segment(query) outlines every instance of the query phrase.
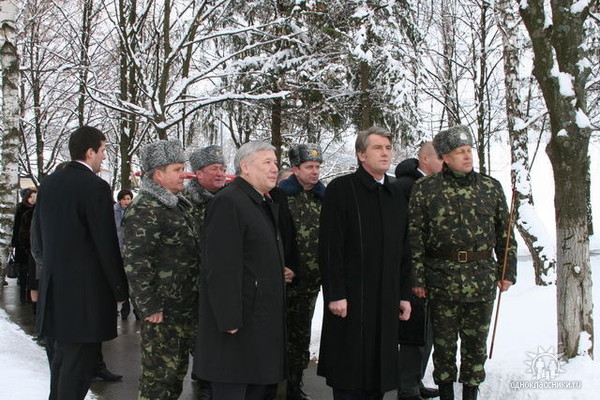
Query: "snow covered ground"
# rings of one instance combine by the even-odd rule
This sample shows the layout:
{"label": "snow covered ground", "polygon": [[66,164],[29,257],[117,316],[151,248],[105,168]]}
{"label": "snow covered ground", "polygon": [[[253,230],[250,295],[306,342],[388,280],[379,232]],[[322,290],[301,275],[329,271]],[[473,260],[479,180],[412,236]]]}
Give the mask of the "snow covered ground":
{"label": "snow covered ground", "polygon": [[[556,399],[576,399],[591,400],[599,398],[600,388],[600,361],[593,361],[586,357],[579,357],[565,364],[558,362],[556,356],[556,287],[535,287],[532,268],[524,246],[520,246],[519,272],[518,283],[503,295],[498,328],[493,358],[486,364],[487,378],[481,389],[480,398],[485,400]],[[11,322],[4,310],[0,309],[0,395],[1,399],[37,400],[45,398],[47,394],[49,375],[46,357],[42,349],[16,325]],[[544,224],[552,236],[553,229],[552,186],[552,176],[544,154],[539,154],[533,172],[537,208]],[[592,162],[592,200],[596,225],[596,232],[600,232],[600,177],[597,172],[600,162],[600,145],[591,144],[590,151]],[[496,162],[492,175],[497,176],[508,190],[508,162],[502,162],[505,154],[494,153]],[[313,354],[317,354],[322,314],[322,302],[318,303],[313,322],[313,338],[311,348]],[[598,278],[600,274],[600,233],[591,240],[593,277]],[[600,292],[594,289],[595,321],[600,320]],[[425,382],[432,385],[430,369]],[[595,331],[600,332],[598,322],[595,322]],[[567,389],[555,388],[568,385]],[[535,380],[544,375],[546,379]],[[537,385],[545,388],[533,389]],[[88,399],[94,399],[93,395],[88,395]]]}

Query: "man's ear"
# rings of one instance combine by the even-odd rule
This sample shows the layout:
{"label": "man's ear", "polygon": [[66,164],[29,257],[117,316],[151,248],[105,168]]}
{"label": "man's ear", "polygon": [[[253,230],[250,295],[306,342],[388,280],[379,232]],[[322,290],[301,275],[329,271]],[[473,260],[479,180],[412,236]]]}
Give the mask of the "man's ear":
{"label": "man's ear", "polygon": [[92,148],[88,148],[86,151],[85,156],[85,161],[89,161],[89,160],[93,159],[96,153]]}

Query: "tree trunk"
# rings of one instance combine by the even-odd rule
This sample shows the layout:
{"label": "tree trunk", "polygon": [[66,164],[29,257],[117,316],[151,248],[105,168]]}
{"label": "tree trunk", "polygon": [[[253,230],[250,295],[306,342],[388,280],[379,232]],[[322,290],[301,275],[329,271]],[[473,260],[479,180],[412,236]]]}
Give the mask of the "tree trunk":
{"label": "tree trunk", "polygon": [[278,163],[281,165],[282,143],[282,135],[281,131],[282,119],[282,98],[275,98],[272,105],[271,112],[271,144],[275,147],[275,151]]}
{"label": "tree trunk", "polygon": [[573,2],[569,0],[555,0],[551,2],[552,25],[545,26],[545,16],[550,14],[550,10],[545,10],[545,0],[530,0],[525,8],[520,8],[520,12],[532,42],[535,57],[533,74],[540,85],[550,117],[551,139],[546,149],[554,170],[557,247],[557,284],[558,352],[568,359],[583,353],[593,357],[592,283],[590,267],[588,229],[589,165],[588,150],[590,134],[590,126],[586,113],[587,109],[585,87],[591,68],[583,62],[586,55],[584,24],[590,12],[587,6],[582,10],[572,11]]}
{"label": "tree trunk", "polygon": [[369,87],[370,77],[370,68],[369,64],[365,61],[360,61],[359,67],[360,69],[360,107],[361,105],[360,114],[360,129],[366,129],[372,126],[372,120],[371,103]]}
{"label": "tree trunk", "polygon": [[[511,151],[512,180],[516,198],[515,208],[516,216],[516,226],[531,254],[534,270],[536,285],[544,285],[553,284],[555,279],[555,255],[549,251],[553,247],[548,243],[542,243],[540,237],[546,237],[542,223],[535,210],[531,185],[530,164],[528,149],[528,132],[526,127],[521,123],[517,125],[516,121],[523,121],[525,117],[522,111],[519,93],[519,81],[518,70],[519,64],[517,39],[517,30],[519,26],[517,22],[517,12],[509,0],[501,0],[496,3],[497,21],[502,35],[505,85],[505,96],[507,120],[507,127],[510,139]],[[527,221],[524,216],[529,217]]]}
{"label": "tree trunk", "polygon": [[[0,182],[0,230],[5,233],[12,231],[13,216],[16,203],[16,193],[19,185],[18,166],[18,158],[20,143],[20,125],[19,120],[20,116],[19,93],[19,63],[17,51],[17,42],[15,21],[17,13],[16,1],[0,1],[0,63],[2,74],[2,92],[3,106],[2,110],[3,124],[3,135],[1,143]],[[7,248],[10,238],[6,233],[0,237],[0,264],[6,261]],[[0,274],[0,288],[3,288],[4,269],[2,268]]]}

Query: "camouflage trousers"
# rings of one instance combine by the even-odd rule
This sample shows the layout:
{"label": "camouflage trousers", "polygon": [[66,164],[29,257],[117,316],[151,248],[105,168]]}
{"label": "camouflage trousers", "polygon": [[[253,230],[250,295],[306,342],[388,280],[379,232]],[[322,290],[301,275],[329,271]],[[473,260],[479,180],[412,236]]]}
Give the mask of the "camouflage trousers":
{"label": "camouflage trousers", "polygon": [[141,356],[142,372],[139,383],[138,400],[177,400],[182,390],[182,383],[187,371],[194,329],[192,324],[184,324],[162,323],[158,324],[142,321],[141,328]]}
{"label": "camouflage trousers", "polygon": [[456,381],[457,375],[456,359],[458,338],[460,337],[461,345],[460,351],[461,361],[459,382],[472,386],[476,386],[483,382],[485,378],[484,364],[487,359],[487,340],[493,307],[493,302],[462,302],[439,300],[430,300],[430,307],[433,336],[433,344],[434,348],[433,357],[434,367],[433,376],[435,383],[439,384]]}
{"label": "camouflage trousers", "polygon": [[286,288],[287,306],[286,314],[287,332],[287,365],[290,370],[296,370],[301,371],[307,368],[309,360],[309,351],[311,332],[311,327],[315,306],[320,287],[320,283],[303,282],[299,280],[298,285],[291,285]]}

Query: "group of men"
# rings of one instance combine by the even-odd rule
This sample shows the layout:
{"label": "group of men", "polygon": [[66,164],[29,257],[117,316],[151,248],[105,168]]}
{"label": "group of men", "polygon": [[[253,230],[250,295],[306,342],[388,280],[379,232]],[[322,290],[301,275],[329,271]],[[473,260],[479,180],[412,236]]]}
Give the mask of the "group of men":
{"label": "group of men", "polygon": [[505,277],[502,273],[507,233],[508,212],[499,182],[473,171],[470,134],[464,126],[443,131],[421,149],[415,172],[428,176],[416,182],[412,191],[401,178],[395,182],[387,176],[392,160],[392,134],[378,127],[359,132],[355,146],[358,165],[356,172],[336,178],[326,188],[320,180],[321,150],[316,144],[293,145],[288,154],[293,173],[277,185],[278,164],[273,145],[253,141],[240,146],[234,160],[236,180],[225,186],[225,159],[218,145],[194,151],[188,158],[196,177],[184,186],[186,157],[179,140],[159,141],[141,147],[139,156],[143,172],[140,191],[123,217],[123,259],[119,252],[108,185],[96,175],[104,157],[105,136],[95,128],[81,127],[71,135],[69,147],[73,161],[41,183],[34,229],[44,253],[37,329],[56,340],[56,355],[52,367],[51,399],[83,399],[89,387],[99,343],[116,337],[115,303],[127,300],[128,292],[141,318],[142,371],[137,399],[178,400],[191,353],[194,359],[193,375],[199,382],[201,400],[275,399],[276,384],[287,379],[287,399],[309,400],[303,389],[303,372],[309,361],[310,326],[321,285],[325,302],[318,370],[332,388],[334,399],[381,399],[384,393],[399,387],[399,399],[418,399],[428,394],[420,382],[432,340],[434,344],[434,375],[442,400],[454,399],[453,382],[457,380],[456,343],[460,334],[463,399],[477,399],[477,387],[484,380],[485,345],[496,284],[504,291],[515,281],[515,243],[511,240]]}

